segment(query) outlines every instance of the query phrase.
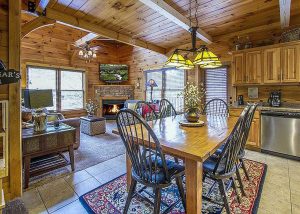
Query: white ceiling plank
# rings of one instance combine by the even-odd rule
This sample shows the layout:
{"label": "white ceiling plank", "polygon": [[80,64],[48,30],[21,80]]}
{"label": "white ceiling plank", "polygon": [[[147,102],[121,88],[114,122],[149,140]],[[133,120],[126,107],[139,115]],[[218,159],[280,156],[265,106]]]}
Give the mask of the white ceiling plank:
{"label": "white ceiling plank", "polygon": [[88,33],[88,34],[84,36],[80,39],[75,42],[76,47],[77,46],[80,46],[86,43],[87,42],[88,42],[99,37],[99,35],[94,33]]}
{"label": "white ceiling plank", "polygon": [[[188,31],[190,31],[189,30],[191,26],[189,25],[190,23],[189,19],[184,16],[172,7],[166,3],[162,0],[138,0],[141,2],[157,12],[168,19],[184,29]],[[198,28],[197,33],[197,38],[198,38],[205,42],[209,44],[212,43],[212,37],[202,30],[203,29]]]}
{"label": "white ceiling plank", "polygon": [[280,16],[281,28],[284,28],[289,27],[290,19],[291,2],[291,0],[279,0],[280,10]]}

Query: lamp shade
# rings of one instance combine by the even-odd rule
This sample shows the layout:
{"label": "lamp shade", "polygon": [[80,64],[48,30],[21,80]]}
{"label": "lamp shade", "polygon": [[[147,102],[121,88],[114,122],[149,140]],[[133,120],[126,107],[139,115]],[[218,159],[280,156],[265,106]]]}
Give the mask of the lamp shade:
{"label": "lamp shade", "polygon": [[184,70],[193,69],[194,68],[194,64],[190,61],[192,60],[187,59],[185,62],[185,64],[177,67],[179,69],[186,69]]}
{"label": "lamp shade", "polygon": [[183,56],[176,51],[169,57],[169,58],[165,64],[167,66],[180,66],[184,65],[186,60],[185,59]]}
{"label": "lamp shade", "polygon": [[205,47],[201,47],[200,51],[197,55],[194,61],[194,64],[198,64],[198,65],[211,63],[214,62],[218,61],[219,59],[216,55],[207,49],[207,47],[203,46]]}
{"label": "lamp shade", "polygon": [[221,60],[220,62],[219,60],[214,62],[202,64],[199,66],[202,68],[217,68],[222,66]]}
{"label": "lamp shade", "polygon": [[146,86],[151,87],[158,87],[157,82],[156,84],[155,80],[151,79],[147,81],[149,82],[146,83]]}

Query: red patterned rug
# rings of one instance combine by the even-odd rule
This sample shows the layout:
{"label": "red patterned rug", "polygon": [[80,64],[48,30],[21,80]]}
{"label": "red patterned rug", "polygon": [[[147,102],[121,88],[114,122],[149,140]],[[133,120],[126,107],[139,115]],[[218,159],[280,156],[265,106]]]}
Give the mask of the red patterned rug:
{"label": "red patterned rug", "polygon": [[[89,213],[106,214],[121,214],[125,205],[127,196],[126,187],[126,175],[123,175],[91,191],[80,197],[81,202]],[[230,200],[230,206],[233,213],[246,214],[257,213],[258,203],[259,205],[260,196],[266,172],[267,167],[265,164],[250,160],[244,160],[251,179],[248,181],[242,171],[243,182],[247,197],[242,197],[242,200],[240,204],[235,200],[235,193],[231,190],[228,191],[228,196]],[[131,204],[128,213],[133,214],[149,214],[153,213],[152,205],[138,196],[136,196],[131,202]],[[167,204],[171,204],[178,200],[179,196],[177,187],[175,184],[163,190],[162,195],[162,200]],[[213,213],[226,213],[223,207],[203,200],[202,213],[212,214]],[[218,190],[218,186],[216,184],[209,197],[215,200],[222,201]],[[203,194],[206,194],[214,182],[210,179],[206,179],[203,185]],[[182,204],[178,202],[178,205],[169,213],[174,214],[185,214]],[[161,211],[166,209],[163,204],[161,207]],[[138,188],[142,187],[140,184]]]}

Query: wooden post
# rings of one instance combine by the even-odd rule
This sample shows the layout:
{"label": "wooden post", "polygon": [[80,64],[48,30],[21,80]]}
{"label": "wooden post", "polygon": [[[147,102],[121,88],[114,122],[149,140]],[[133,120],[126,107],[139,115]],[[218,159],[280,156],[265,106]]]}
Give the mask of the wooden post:
{"label": "wooden post", "polygon": [[[21,131],[21,118],[20,105],[21,107],[20,98],[20,82],[18,83],[14,83],[9,85],[9,182],[10,186],[11,199],[17,197],[21,196],[22,192],[22,172]],[[14,70],[20,71],[20,48],[21,16],[21,0],[9,0],[9,68]]]}

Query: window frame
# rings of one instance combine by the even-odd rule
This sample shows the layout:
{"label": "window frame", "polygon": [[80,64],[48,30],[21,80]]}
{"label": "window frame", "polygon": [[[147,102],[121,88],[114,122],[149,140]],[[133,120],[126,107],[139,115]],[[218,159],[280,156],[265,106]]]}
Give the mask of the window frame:
{"label": "window frame", "polygon": [[[44,69],[55,70],[56,76],[56,92],[55,90],[56,98],[56,108],[54,111],[60,112],[80,110],[84,109],[84,107],[86,103],[86,73],[84,69],[71,68],[55,67],[48,66],[30,65],[26,65],[26,88],[29,88],[29,81],[30,77],[29,73],[30,68],[37,68]],[[74,72],[80,72],[82,75],[82,90],[61,90],[61,76],[63,71]],[[82,91],[83,93],[83,104],[82,108],[64,109],[62,109],[61,97],[62,91]]]}

